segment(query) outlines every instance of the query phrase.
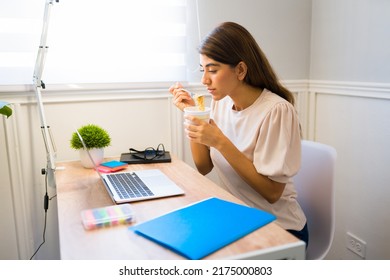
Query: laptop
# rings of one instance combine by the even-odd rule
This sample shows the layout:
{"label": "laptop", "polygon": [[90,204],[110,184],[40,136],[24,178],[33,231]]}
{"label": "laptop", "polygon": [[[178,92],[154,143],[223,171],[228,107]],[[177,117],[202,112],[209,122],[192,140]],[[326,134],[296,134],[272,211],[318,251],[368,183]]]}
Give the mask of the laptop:
{"label": "laptop", "polygon": [[158,169],[140,170],[138,171],[111,173],[106,174],[99,171],[97,166],[93,160],[91,155],[80,133],[76,129],[76,132],[94,167],[94,168],[99,175],[110,196],[114,203],[118,204],[159,198],[179,195],[183,195],[184,191],[178,186],[161,171]]}

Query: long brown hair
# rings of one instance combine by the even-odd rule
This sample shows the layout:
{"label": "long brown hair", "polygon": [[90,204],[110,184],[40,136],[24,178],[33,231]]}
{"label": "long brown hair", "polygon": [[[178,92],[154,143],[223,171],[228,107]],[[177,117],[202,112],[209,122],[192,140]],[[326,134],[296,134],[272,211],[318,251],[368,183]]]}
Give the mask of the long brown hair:
{"label": "long brown hair", "polygon": [[234,67],[241,61],[245,62],[248,68],[244,82],[254,87],[263,89],[265,88],[273,92],[294,105],[294,96],[288,89],[281,85],[278,78],[265,55],[249,31],[237,23],[231,22],[224,22],[211,31],[203,40],[198,48],[199,53],[205,55],[210,58],[221,63]]}

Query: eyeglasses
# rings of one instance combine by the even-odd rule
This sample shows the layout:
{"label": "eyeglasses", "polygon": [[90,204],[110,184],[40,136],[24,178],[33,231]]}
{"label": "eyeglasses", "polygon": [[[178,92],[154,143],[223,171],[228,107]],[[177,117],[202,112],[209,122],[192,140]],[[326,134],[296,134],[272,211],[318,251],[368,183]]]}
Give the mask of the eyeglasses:
{"label": "eyeglasses", "polygon": [[132,148],[128,149],[130,150],[130,153],[133,157],[146,160],[152,160],[154,159],[162,156],[165,155],[165,149],[164,145],[160,143],[157,147],[156,149],[155,149],[151,147],[146,148],[144,151],[140,151]]}

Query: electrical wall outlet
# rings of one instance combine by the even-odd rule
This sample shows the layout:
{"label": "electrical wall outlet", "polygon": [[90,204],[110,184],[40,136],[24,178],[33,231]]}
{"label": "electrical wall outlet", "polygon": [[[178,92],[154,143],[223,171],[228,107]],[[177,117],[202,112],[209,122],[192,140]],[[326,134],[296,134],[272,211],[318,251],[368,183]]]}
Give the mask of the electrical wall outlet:
{"label": "electrical wall outlet", "polygon": [[356,254],[363,258],[365,258],[366,254],[366,242],[360,239],[351,233],[349,232],[347,232],[346,236],[347,248]]}

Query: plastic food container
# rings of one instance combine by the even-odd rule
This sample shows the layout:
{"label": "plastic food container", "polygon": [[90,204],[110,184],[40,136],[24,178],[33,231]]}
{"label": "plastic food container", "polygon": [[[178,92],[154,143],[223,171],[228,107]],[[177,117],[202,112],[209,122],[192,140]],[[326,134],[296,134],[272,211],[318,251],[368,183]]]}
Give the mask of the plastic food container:
{"label": "plastic food container", "polygon": [[134,214],[132,208],[130,204],[120,204],[118,205],[114,205],[105,207],[90,209],[85,210],[81,211],[81,216],[83,225],[86,230],[90,230],[95,229],[120,225],[123,224],[129,224],[133,222],[134,218]]}

